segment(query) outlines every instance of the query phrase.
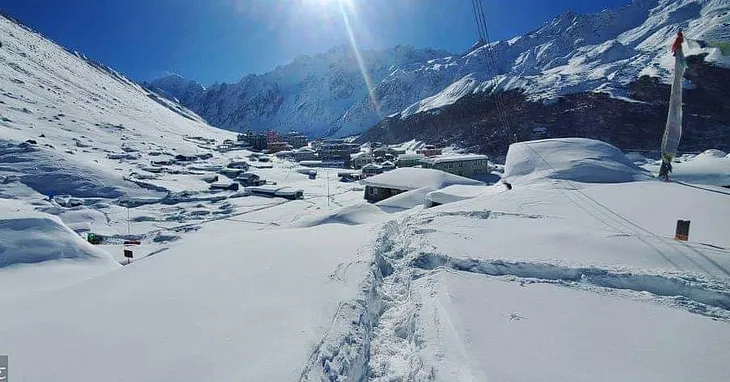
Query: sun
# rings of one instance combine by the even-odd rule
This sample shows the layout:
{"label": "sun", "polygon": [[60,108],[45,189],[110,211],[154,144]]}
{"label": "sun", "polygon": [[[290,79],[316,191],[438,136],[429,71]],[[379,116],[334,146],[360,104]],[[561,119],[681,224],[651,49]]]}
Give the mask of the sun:
{"label": "sun", "polygon": [[347,1],[348,0],[301,0],[306,6],[310,7],[314,7],[327,8],[339,5]]}

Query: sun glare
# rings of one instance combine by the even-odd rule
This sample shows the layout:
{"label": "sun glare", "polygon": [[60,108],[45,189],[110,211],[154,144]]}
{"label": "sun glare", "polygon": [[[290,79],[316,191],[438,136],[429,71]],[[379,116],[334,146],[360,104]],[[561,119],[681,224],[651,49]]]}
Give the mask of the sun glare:
{"label": "sun glare", "polygon": [[336,4],[344,0],[302,0],[305,5],[312,7],[328,7],[338,5]]}

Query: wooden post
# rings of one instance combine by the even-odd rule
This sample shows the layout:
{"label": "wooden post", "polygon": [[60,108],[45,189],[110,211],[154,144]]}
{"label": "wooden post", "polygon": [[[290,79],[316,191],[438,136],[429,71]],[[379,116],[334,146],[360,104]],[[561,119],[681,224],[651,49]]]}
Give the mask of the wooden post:
{"label": "wooden post", "polygon": [[678,240],[684,241],[688,241],[690,225],[690,221],[688,220],[678,220],[677,223],[676,228],[675,239]]}

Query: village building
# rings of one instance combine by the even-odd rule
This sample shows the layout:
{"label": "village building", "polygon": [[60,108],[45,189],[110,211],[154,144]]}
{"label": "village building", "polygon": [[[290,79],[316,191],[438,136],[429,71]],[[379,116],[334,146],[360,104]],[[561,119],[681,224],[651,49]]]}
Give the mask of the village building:
{"label": "village building", "polygon": [[173,158],[178,162],[189,162],[194,161],[198,159],[197,155],[191,154],[178,154]]}
{"label": "village building", "polygon": [[392,162],[390,161],[386,161],[381,164],[380,165],[383,171],[391,171],[396,169],[396,165]]}
{"label": "village building", "polygon": [[352,143],[349,143],[341,139],[327,139],[313,142],[312,147],[317,151],[319,158],[325,160],[330,159],[349,160],[350,155],[360,151],[360,145]]}
{"label": "village building", "polygon": [[275,155],[276,157],[284,159],[290,159],[294,158],[294,151],[292,150],[284,150],[282,151],[276,152]]}
{"label": "village building", "polygon": [[365,187],[364,199],[374,203],[386,199],[404,192],[420,189],[438,190],[449,186],[458,184],[463,185],[483,186],[486,185],[482,182],[437,170],[414,168],[401,168],[364,179],[361,182]]}
{"label": "village building", "polygon": [[344,167],[344,161],[339,160],[329,160],[325,161],[319,160],[313,160],[309,161],[301,161],[298,163],[302,166],[316,168],[314,167],[323,168],[339,168]]}
{"label": "village building", "polygon": [[277,132],[273,130],[268,130],[264,132],[264,136],[266,137],[267,143],[284,141],[281,135]]}
{"label": "village building", "polygon": [[298,132],[289,132],[283,136],[284,141],[285,141],[295,149],[304,147],[308,145],[308,141],[306,136]]}
{"label": "village building", "polygon": [[484,155],[470,154],[465,155],[459,155],[437,156],[423,159],[421,162],[422,168],[436,169],[451,173],[456,175],[469,177],[486,174],[490,172],[488,157]]}
{"label": "village building", "polygon": [[209,186],[209,189],[214,190],[225,190],[236,191],[240,188],[238,183],[230,182],[215,182]]}
{"label": "village building", "polygon": [[350,155],[350,167],[354,169],[360,169],[366,165],[371,163],[374,161],[374,157],[368,152],[361,151],[357,153]]}
{"label": "village building", "polygon": [[265,180],[260,179],[260,176],[254,173],[242,173],[236,177],[235,180],[245,187],[252,186],[259,186],[265,184]]}
{"label": "village building", "polygon": [[237,138],[239,142],[244,142],[254,150],[263,150],[267,148],[267,139],[265,135],[257,133],[252,132],[248,132],[244,134],[239,134]]}
{"label": "village building", "polygon": [[425,147],[416,151],[418,154],[422,154],[426,157],[431,157],[435,156],[442,155],[442,149],[436,147],[432,145],[426,145]]}
{"label": "village building", "polygon": [[421,160],[425,158],[424,154],[410,153],[405,153],[397,157],[396,162],[397,167],[413,167],[417,166],[421,164]]}
{"label": "village building", "polygon": [[380,158],[383,160],[393,160],[399,156],[406,153],[406,151],[402,149],[397,149],[392,147],[384,146],[380,146],[380,147],[372,149],[372,155],[376,158]]}
{"label": "village building", "polygon": [[371,163],[362,167],[361,171],[363,176],[363,177],[367,177],[374,176],[380,174],[382,174],[383,170],[381,166],[373,163]]}
{"label": "village building", "polygon": [[232,161],[228,163],[227,168],[239,169],[243,169],[244,171],[248,170],[249,166],[248,162],[241,160],[237,160],[239,161]]}
{"label": "village building", "polygon": [[319,159],[318,158],[316,151],[312,149],[306,147],[294,150],[294,159],[299,162],[302,161],[307,161]]}
{"label": "village building", "polygon": [[280,151],[291,150],[292,148],[293,147],[286,142],[282,141],[274,141],[272,142],[268,142],[267,145],[267,149],[269,153],[276,153]]}

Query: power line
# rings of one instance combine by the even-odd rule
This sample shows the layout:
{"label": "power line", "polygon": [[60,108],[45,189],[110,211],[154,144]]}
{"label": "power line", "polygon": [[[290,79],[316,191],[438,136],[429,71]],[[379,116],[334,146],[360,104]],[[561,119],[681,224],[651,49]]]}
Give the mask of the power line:
{"label": "power line", "polygon": [[516,137],[513,133],[509,125],[509,121],[505,104],[499,91],[497,91],[498,84],[497,79],[498,73],[496,60],[493,47],[490,41],[487,23],[483,5],[481,0],[472,0],[472,7],[474,19],[477,27],[479,42],[482,46],[476,49],[484,49],[485,64],[487,77],[491,72],[494,84],[492,89],[494,100],[496,116],[499,130],[506,136],[506,142],[511,143],[516,142]]}

